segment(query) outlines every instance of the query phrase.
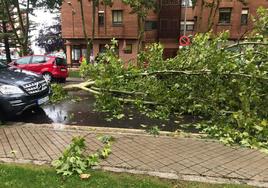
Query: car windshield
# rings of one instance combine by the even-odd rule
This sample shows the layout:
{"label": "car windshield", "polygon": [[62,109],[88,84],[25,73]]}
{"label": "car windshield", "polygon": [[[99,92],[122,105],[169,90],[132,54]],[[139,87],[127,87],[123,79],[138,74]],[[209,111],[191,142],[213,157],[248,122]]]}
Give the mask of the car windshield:
{"label": "car windshield", "polygon": [[0,68],[6,68],[8,66],[4,63],[0,62]]}

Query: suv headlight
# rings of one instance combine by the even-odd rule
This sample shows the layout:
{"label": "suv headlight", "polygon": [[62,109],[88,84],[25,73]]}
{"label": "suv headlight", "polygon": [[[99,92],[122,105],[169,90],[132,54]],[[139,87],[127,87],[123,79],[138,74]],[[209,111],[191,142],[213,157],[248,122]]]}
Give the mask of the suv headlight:
{"label": "suv headlight", "polygon": [[19,87],[10,85],[0,85],[0,93],[5,95],[18,94],[24,94],[23,89],[22,91]]}

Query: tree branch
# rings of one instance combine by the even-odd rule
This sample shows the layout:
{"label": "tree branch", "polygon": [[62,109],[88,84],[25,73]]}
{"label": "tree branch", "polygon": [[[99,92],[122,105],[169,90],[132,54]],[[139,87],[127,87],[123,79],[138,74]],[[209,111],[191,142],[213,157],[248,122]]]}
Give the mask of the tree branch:
{"label": "tree branch", "polygon": [[258,42],[241,42],[243,43],[238,43],[228,46],[224,48],[221,49],[228,49],[239,46],[246,45],[268,45],[268,43]]}
{"label": "tree branch", "polygon": [[176,74],[195,75],[207,75],[214,74],[218,75],[233,76],[238,76],[250,78],[256,78],[266,80],[268,80],[268,78],[264,77],[257,76],[244,74],[242,73],[213,73],[213,72],[209,70],[191,71],[186,71],[168,70],[164,70],[162,71],[158,71],[141,73],[136,75],[131,75],[127,74],[119,77],[123,77],[122,78],[126,76],[126,77],[133,76],[135,77],[140,76],[148,76],[160,74],[167,75],[172,74]]}

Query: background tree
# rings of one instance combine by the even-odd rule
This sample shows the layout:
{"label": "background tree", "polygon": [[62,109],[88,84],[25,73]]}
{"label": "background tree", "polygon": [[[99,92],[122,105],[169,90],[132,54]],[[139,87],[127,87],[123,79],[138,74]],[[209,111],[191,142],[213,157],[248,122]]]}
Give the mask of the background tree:
{"label": "background tree", "polygon": [[[80,10],[82,21],[82,27],[83,33],[86,43],[86,62],[89,63],[90,61],[90,57],[91,45],[89,41],[88,35],[86,29],[86,24],[85,20],[84,11],[83,0],[78,0],[78,1],[80,5]],[[70,4],[72,3],[68,2],[69,5],[72,5]]]}
{"label": "background tree", "polygon": [[253,20],[255,24],[255,32],[256,32],[263,35],[267,38],[268,36],[268,8],[264,8],[262,7],[257,10],[258,14],[256,18],[253,18]]}
{"label": "background tree", "polygon": [[34,5],[36,5],[37,0],[29,0],[23,1],[15,0],[5,1],[7,0],[2,0],[0,1],[3,6],[7,16],[9,25],[12,29],[13,34],[15,37],[16,41],[20,47],[20,51],[21,55],[27,55],[29,46],[29,38],[30,24],[29,15],[32,13],[33,9],[32,9]]}
{"label": "background tree", "polygon": [[10,44],[9,42],[10,38],[11,40],[12,34],[9,30],[8,25],[8,19],[4,7],[2,3],[0,6],[0,41],[3,41],[5,50],[6,58],[6,59],[8,63],[11,62]]}
{"label": "background tree", "polygon": [[89,64],[90,60],[89,55],[89,52],[93,51],[93,47],[95,36],[95,30],[96,12],[96,8],[100,5],[98,4],[103,3],[105,5],[112,5],[112,1],[114,0],[90,0],[92,4],[91,3],[92,13],[92,24],[91,26],[92,32],[90,40],[89,40],[86,32],[85,21],[83,7],[82,0],[79,0],[80,4],[81,15],[82,17],[83,30],[84,36],[86,40],[87,48],[86,56],[86,60]]}
{"label": "background tree", "polygon": [[139,32],[138,37],[138,51],[142,51],[141,50],[143,46],[143,42],[145,30],[145,22],[147,17],[150,10],[155,10],[157,6],[157,1],[155,0],[122,0],[122,2],[128,5],[132,8],[132,14],[137,14],[138,18],[138,28]]}
{"label": "background tree", "polygon": [[[197,2],[201,4],[200,8],[200,12],[198,18],[198,28],[200,29],[202,22],[204,13],[204,9],[205,10],[209,12],[208,18],[207,16],[207,21],[208,25],[207,30],[203,32],[207,32],[209,31],[213,28],[217,12],[218,12],[220,3],[221,3],[221,0],[190,0],[188,1],[192,1],[193,5],[194,8]],[[249,0],[240,0],[238,1],[244,5],[247,5],[248,1]]]}
{"label": "background tree", "polygon": [[36,40],[38,46],[45,49],[46,53],[49,53],[57,50],[64,49],[64,41],[62,37],[62,32],[61,28],[60,17],[58,16],[54,18],[55,22],[53,25],[46,27],[48,26],[43,26],[43,27],[39,32],[39,34]]}
{"label": "background tree", "polygon": [[59,11],[63,2],[65,1],[63,0],[39,0],[37,1],[35,6],[37,7],[49,9],[51,11]]}

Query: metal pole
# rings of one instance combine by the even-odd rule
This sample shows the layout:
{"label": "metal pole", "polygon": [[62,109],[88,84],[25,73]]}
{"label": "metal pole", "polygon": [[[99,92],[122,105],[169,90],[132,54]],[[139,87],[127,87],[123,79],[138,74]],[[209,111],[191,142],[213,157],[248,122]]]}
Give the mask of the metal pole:
{"label": "metal pole", "polygon": [[186,28],[187,23],[186,25],[187,19],[187,15],[188,1],[190,0],[184,0],[185,4],[185,8],[184,21],[184,37],[186,34],[186,30],[187,26]]}

